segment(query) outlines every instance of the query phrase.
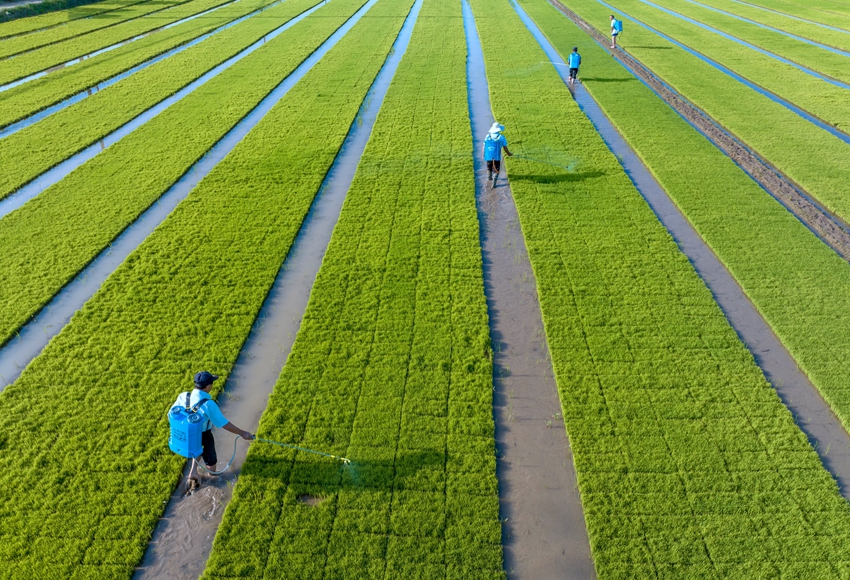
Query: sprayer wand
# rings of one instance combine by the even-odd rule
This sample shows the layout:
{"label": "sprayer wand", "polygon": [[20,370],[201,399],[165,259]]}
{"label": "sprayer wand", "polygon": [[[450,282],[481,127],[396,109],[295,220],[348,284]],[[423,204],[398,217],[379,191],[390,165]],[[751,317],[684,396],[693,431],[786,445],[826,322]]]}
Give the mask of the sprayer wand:
{"label": "sprayer wand", "polygon": [[301,447],[291,444],[283,443],[267,439],[256,437],[256,440],[284,447],[286,447],[305,452],[319,455],[342,461],[345,465],[349,465],[351,463],[350,459],[322,452]]}

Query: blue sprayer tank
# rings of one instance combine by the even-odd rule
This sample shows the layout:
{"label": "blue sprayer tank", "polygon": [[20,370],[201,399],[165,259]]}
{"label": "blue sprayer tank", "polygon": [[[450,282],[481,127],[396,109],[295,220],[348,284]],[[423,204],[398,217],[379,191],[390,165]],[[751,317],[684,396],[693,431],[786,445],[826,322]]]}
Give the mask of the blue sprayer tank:
{"label": "blue sprayer tank", "polygon": [[169,446],[172,451],[186,458],[195,458],[202,454],[202,447],[201,436],[205,417],[195,409],[187,409],[176,404],[169,412],[170,433]]}

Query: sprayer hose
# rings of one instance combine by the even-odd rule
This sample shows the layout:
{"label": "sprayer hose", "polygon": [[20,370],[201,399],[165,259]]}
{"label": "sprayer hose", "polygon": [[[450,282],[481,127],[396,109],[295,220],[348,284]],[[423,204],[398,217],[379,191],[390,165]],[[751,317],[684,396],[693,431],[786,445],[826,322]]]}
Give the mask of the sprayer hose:
{"label": "sprayer hose", "polygon": [[199,461],[197,463],[198,467],[202,470],[211,475],[217,476],[221,475],[227,471],[233,462],[235,458],[237,446],[237,443],[241,436],[237,436],[234,440],[232,457],[225,467],[222,470],[216,471],[209,470],[206,466]]}

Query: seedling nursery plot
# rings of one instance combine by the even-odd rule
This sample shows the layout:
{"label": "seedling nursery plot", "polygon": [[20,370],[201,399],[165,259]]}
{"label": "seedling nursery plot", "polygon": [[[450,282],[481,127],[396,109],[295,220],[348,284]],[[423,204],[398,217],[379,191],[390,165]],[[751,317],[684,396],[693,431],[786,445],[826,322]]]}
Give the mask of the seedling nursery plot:
{"label": "seedling nursery plot", "polygon": [[[844,436],[850,428],[850,264],[660,97],[619,60],[627,53],[769,164],[842,229],[850,212],[850,142],[807,119],[808,114],[845,132],[850,114],[846,23],[850,5],[839,2],[703,0],[182,0],[104,2],[0,24],[0,367],[15,374],[0,380],[0,580],[157,577],[220,579],[435,579],[560,578],[579,568],[601,579],[850,578],[850,509],[838,466],[848,450],[820,449],[805,417],[794,416],[766,376],[761,355],[737,336],[735,309],[724,310],[644,196],[646,191],[593,116],[603,114],[729,273],[811,383],[806,388],[831,408],[816,420]],[[494,348],[513,348],[498,332],[481,215],[493,198],[514,203],[528,255],[539,311],[560,405],[546,416],[494,415]],[[581,551],[555,535],[532,547],[508,522],[519,517],[506,489],[532,495],[548,486],[544,468],[501,456],[501,436],[523,420],[530,445],[550,436],[562,420],[567,438],[549,462],[573,462],[575,476],[561,498],[582,512],[587,539]],[[215,496],[216,476],[202,473],[196,489],[176,440],[201,434],[170,410],[200,370],[219,375],[209,392],[244,430],[225,506],[187,514]],[[264,318],[299,251],[315,253],[318,273],[304,282],[306,308],[276,303],[297,329],[266,386],[239,372],[239,361],[275,322]],[[498,182],[476,183],[472,127],[478,117],[469,88],[489,96],[497,131],[508,139]],[[80,299],[70,290],[131,231],[147,232]],[[164,529],[176,520],[206,560],[187,567]],[[324,196],[345,174],[351,180],[337,214],[316,221]],[[611,13],[626,24],[615,49],[592,40],[590,29],[609,35]],[[219,471],[228,464],[234,434],[216,427]],[[480,39],[486,83],[469,72],[481,54],[468,50],[465,28]],[[574,46],[582,58],[575,85],[561,79]],[[324,227],[328,246],[306,247],[304,232]],[[184,190],[154,224],[145,216]],[[36,327],[47,311],[58,312],[54,329]],[[25,359],[11,357],[22,343],[37,345]],[[539,30],[555,51],[545,52],[530,30]]]}

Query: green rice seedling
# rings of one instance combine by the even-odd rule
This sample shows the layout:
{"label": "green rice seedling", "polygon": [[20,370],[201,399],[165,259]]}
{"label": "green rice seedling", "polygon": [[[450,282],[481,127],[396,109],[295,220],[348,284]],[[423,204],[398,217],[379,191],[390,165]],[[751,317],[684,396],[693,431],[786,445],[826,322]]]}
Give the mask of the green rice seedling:
{"label": "green rice seedling", "polygon": [[[518,82],[507,72],[543,59],[543,53],[505,0],[472,0],[480,31],[500,25],[500,36],[481,34],[494,113],[510,132],[517,151],[538,141],[579,155],[592,170],[581,180],[561,182],[521,179],[533,170],[522,159],[507,161],[511,184],[535,276],[566,429],[570,439],[597,575],[600,579],[644,576],[753,578],[753,570],[795,570],[808,577],[831,577],[827,572],[847,565],[842,546],[850,528],[850,511],[834,482],[689,263],[631,183],[588,120],[582,115],[553,68]],[[669,129],[649,104],[623,82],[624,92],[604,89],[622,102],[624,134],[633,135],[632,124],[657,134]],[[549,5],[539,0],[522,0],[533,16],[558,25],[544,29],[564,47],[581,41]],[[659,141],[686,151],[703,139],[678,141],[672,136]],[[606,75],[616,64],[609,58],[590,58]],[[600,100],[606,112],[615,98]],[[786,549],[787,540],[807,550]]]}
{"label": "green rice seedling", "polygon": [[[480,248],[466,96],[466,54],[460,4],[452,0],[426,0],[409,45],[384,102],[317,277],[302,326],[260,425],[260,433],[275,433],[290,426],[303,441],[320,433],[335,432],[334,448],[352,459],[356,469],[326,472],[309,457],[290,458],[275,477],[242,479],[226,512],[203,578],[216,579],[238,574],[287,578],[356,576],[362,578],[503,578],[501,536],[496,488],[492,409],[492,370]],[[310,484],[338,507],[321,520],[305,519],[315,513],[285,499]],[[257,523],[240,517],[271,482],[279,488],[274,521]],[[269,463],[269,450],[255,445],[249,452],[245,472]],[[247,533],[257,539],[249,544],[236,540]],[[325,336],[337,337],[329,353]],[[331,413],[331,405],[349,410],[343,414]],[[422,167],[430,169],[423,183]]]}
{"label": "green rice seedling", "polygon": [[[276,275],[372,81],[384,61],[412,2],[393,0],[380,2],[292,89],[119,269],[16,381],[0,395],[0,433],[17,433],[0,445],[0,459],[6,467],[0,477],[0,576],[16,580],[26,578],[131,577],[167,500],[179,480],[183,461],[168,451],[166,410],[177,394],[191,384],[192,373],[202,366],[225,376],[234,363]],[[333,481],[336,468],[308,461],[291,467],[296,451],[267,444],[266,462],[246,467],[235,492],[260,479],[260,492],[245,496],[251,504],[235,512],[237,518],[256,526],[275,520],[280,501],[302,507],[297,521],[281,534],[325,527],[338,502],[329,497],[313,508],[298,502],[302,493],[325,498],[310,481]],[[305,431],[289,421],[267,434],[275,441],[338,441],[338,429],[311,423]],[[312,400],[304,394],[277,401],[277,407],[305,418]],[[392,471],[374,472],[357,467],[361,481],[395,477]],[[298,485],[287,490],[274,482],[290,473]],[[349,422],[349,414],[331,415],[327,418]],[[301,167],[299,171],[280,172],[280,167]]]}

